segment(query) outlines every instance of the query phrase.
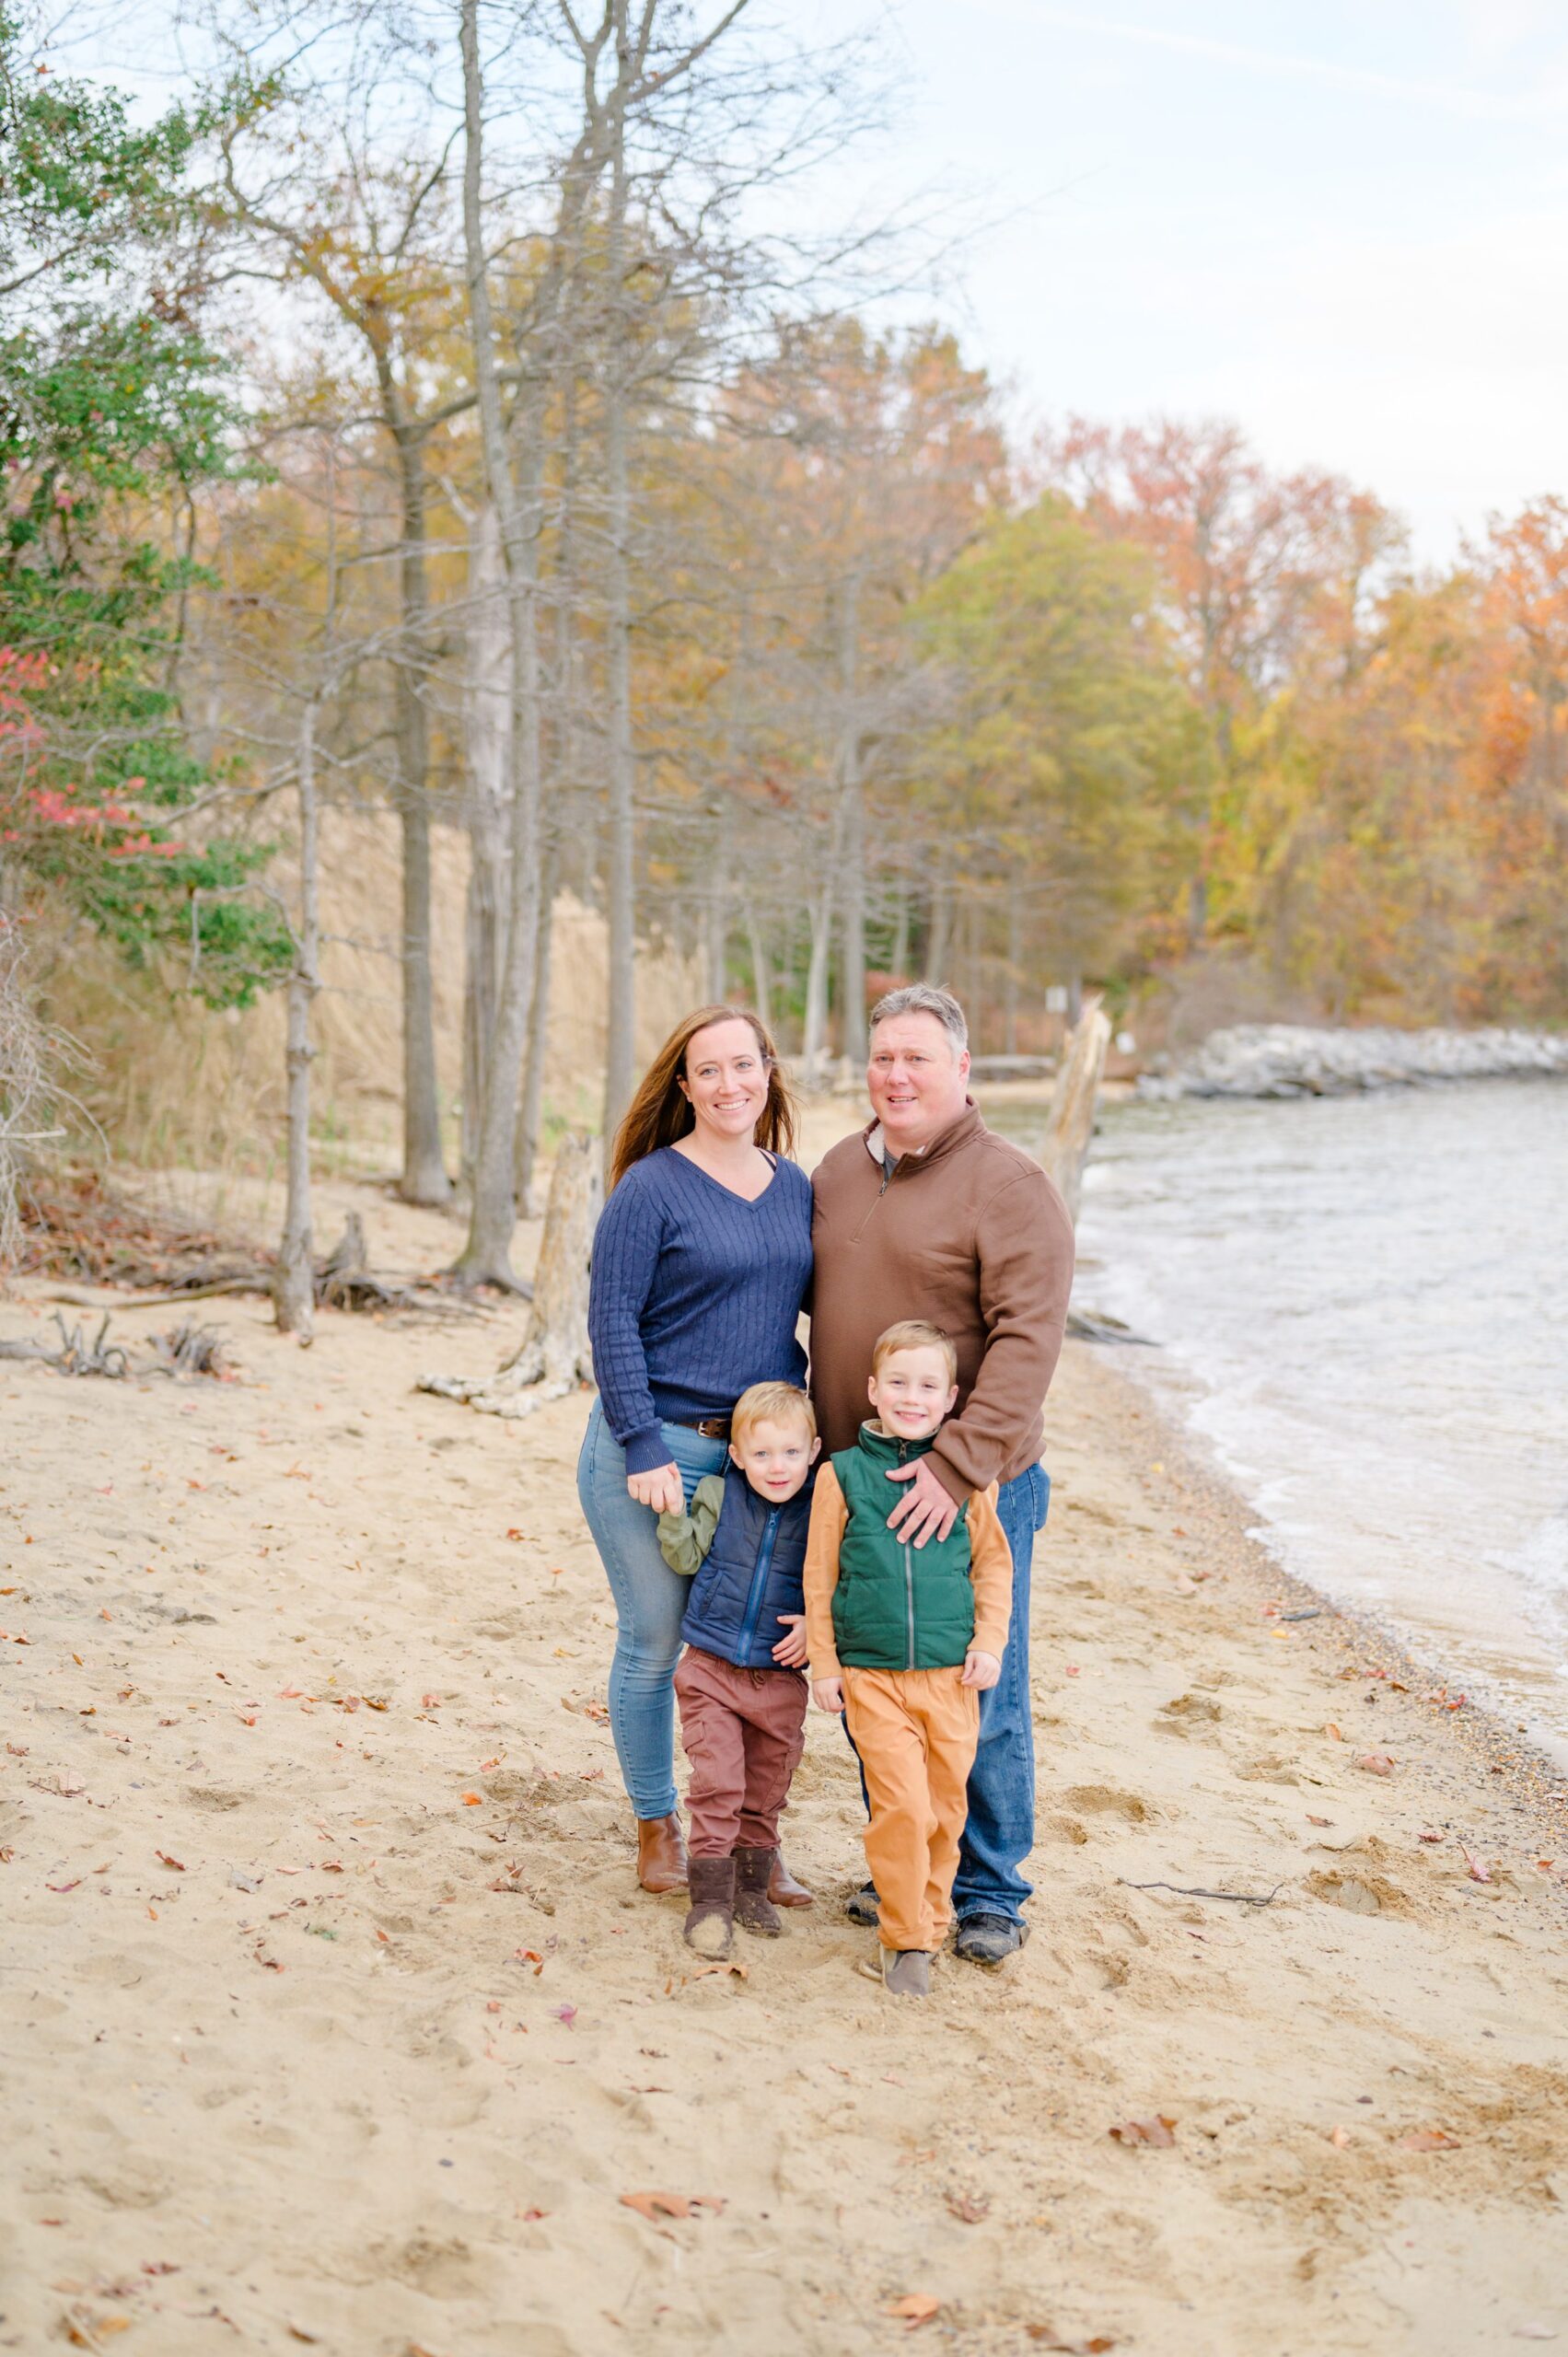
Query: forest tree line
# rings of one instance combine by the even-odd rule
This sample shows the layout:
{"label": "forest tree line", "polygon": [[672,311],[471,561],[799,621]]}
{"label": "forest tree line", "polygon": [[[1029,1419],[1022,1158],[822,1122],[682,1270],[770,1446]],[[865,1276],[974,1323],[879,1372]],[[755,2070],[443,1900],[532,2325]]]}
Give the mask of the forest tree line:
{"label": "forest tree line", "polygon": [[[799,197],[876,110],[876,59],[860,46],[788,54],[738,6],[602,0],[597,10],[506,1],[267,11],[205,0],[187,13],[207,65],[181,104],[149,121],[102,86],[54,73],[23,22],[1,19],[0,401],[7,528],[0,556],[0,999],[48,1006],[50,972],[85,925],[113,940],[146,992],[194,992],[215,1010],[285,991],[296,1111],[305,1101],[321,943],[316,838],[330,804],[390,810],[401,846],[402,1190],[429,1202],[469,1182],[470,1276],[505,1271],[513,1209],[540,1137],[542,1046],[558,891],[604,910],[610,948],[606,1125],[629,1097],[637,946],[667,941],[700,952],[711,996],[749,999],[810,1073],[863,1051],[868,999],[890,979],[943,978],[961,990],[986,1050],[1041,1045],[1048,996],[1094,981],[1120,1009],[1201,959],[1238,959],[1285,1004],[1348,1020],[1564,1019],[1568,503],[1543,495],[1439,570],[1412,565],[1399,517],[1337,476],[1272,470],[1227,422],[1065,423],[1027,438],[947,328],[881,325],[911,250],[906,224],[827,223]],[[432,1021],[432,960],[465,970],[460,1136],[439,1098]],[[464,940],[432,936],[431,830],[462,828],[471,850]],[[0,1156],[41,1118],[17,1066],[0,1076]]]}

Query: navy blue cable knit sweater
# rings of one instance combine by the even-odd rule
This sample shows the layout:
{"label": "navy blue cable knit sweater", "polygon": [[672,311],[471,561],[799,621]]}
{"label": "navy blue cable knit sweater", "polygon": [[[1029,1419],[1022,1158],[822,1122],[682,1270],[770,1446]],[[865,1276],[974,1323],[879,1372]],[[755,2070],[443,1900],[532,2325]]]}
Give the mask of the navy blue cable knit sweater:
{"label": "navy blue cable knit sweater", "polygon": [[610,1194],[598,1223],[592,1252],[588,1319],[595,1374],[610,1431],[625,1451],[628,1473],[652,1469],[669,1461],[660,1419],[689,1422],[726,1414],[748,1385],[770,1379],[803,1383],[807,1361],[795,1331],[812,1271],[810,1182],[798,1166],[780,1156],[770,1186],[749,1204],[668,1146],[635,1163]]}

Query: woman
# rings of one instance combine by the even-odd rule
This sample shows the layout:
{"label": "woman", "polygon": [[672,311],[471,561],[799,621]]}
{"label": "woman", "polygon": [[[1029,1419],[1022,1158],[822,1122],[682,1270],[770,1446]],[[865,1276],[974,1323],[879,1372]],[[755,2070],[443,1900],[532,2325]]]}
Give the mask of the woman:
{"label": "woman", "polygon": [[[795,1111],[764,1026],[748,1010],[709,1005],[683,1020],[656,1055],[614,1140],[608,1200],[595,1234],[588,1323],[598,1391],[579,1457],[578,1493],[616,1603],[618,1632],[609,1687],[610,1717],[622,1774],[637,1819],[639,1879],[645,1889],[661,1893],[684,1887],[688,1865],[675,1794],[673,1679],[689,1585],[665,1564],[656,1536],[658,1513],[684,1507],[700,1479],[725,1467],[730,1409],[748,1385],[765,1380],[803,1381],[806,1360],[795,1332],[812,1269],[810,1183],[793,1159]],[[777,1860],[769,1895],[776,1904],[807,1905],[811,1900]]]}

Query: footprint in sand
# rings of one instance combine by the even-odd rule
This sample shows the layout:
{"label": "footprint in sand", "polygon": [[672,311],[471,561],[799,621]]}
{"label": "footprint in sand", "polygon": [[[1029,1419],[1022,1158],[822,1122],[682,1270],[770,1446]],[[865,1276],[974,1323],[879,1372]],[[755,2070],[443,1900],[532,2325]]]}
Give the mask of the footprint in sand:
{"label": "footprint in sand", "polygon": [[1066,1791],[1063,1797],[1070,1808],[1079,1813],[1116,1817],[1128,1823],[1143,1823],[1152,1820],[1156,1811],[1136,1794],[1107,1785],[1092,1784],[1076,1786]]}
{"label": "footprint in sand", "polygon": [[1219,1704],[1208,1697],[1188,1692],[1176,1697],[1157,1713],[1154,1724],[1160,1731],[1185,1738],[1218,1721],[1223,1715]]}

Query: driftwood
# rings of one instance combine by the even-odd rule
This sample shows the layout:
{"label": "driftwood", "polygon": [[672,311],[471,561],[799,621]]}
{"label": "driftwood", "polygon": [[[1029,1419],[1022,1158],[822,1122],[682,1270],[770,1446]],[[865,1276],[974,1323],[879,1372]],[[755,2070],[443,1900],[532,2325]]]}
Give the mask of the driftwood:
{"label": "driftwood", "polygon": [[69,1330],[57,1310],[52,1316],[60,1336],[62,1347],[55,1353],[41,1342],[19,1341],[0,1343],[0,1359],[41,1362],[64,1374],[73,1376],[99,1376],[122,1380],[130,1371],[127,1353],[120,1345],[105,1343],[110,1318],[106,1311],[95,1337],[88,1342],[82,1324]]}
{"label": "driftwood", "polygon": [[1098,996],[1086,999],[1078,1024],[1068,1036],[1052,1096],[1041,1159],[1064,1198],[1070,1213],[1076,1219],[1081,1197],[1083,1172],[1092,1139],[1097,1098],[1110,1037],[1110,1025]]}
{"label": "driftwood", "polygon": [[593,1377],[587,1324],[589,1253],[598,1199],[597,1142],[576,1132],[563,1141],[555,1157],[535,1277],[528,1325],[520,1349],[492,1376],[476,1378],[424,1374],[415,1387],[507,1419],[518,1419],[569,1393]]}

